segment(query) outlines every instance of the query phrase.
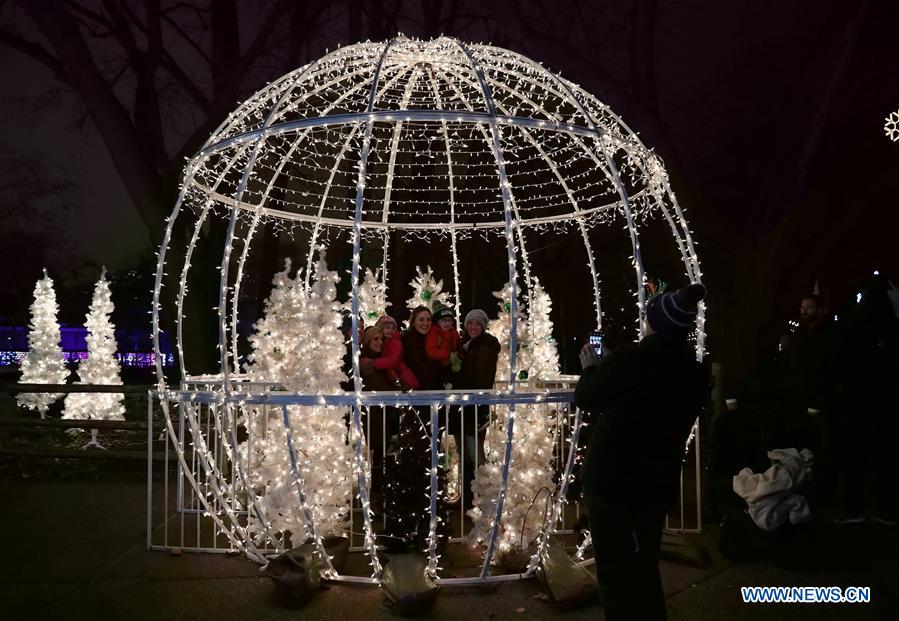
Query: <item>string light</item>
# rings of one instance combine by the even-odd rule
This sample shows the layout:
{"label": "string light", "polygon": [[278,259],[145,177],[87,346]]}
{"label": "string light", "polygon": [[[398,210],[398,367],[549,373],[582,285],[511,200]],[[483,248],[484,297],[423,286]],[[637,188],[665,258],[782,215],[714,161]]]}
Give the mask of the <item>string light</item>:
{"label": "string light", "polygon": [[[541,551],[558,517],[574,449],[557,488],[552,483],[554,431],[562,425],[547,405],[547,393],[533,392],[533,380],[558,368],[548,320],[549,299],[532,270],[525,243],[528,234],[580,232],[593,289],[597,328],[602,325],[599,268],[589,234],[595,226],[621,227],[630,239],[637,316],[645,307],[643,262],[638,229],[657,217],[668,223],[690,281],[702,280],[695,245],[661,162],[611,110],[586,91],[519,54],[488,45],[467,46],[447,37],[422,42],[401,36],[389,41],[343,47],[265,86],[229,116],[187,164],[175,208],[169,218],[160,250],[152,306],[158,389],[180,407],[192,435],[203,484],[186,472],[208,514],[236,548],[263,563],[268,551],[284,549],[285,539],[344,532],[354,477],[363,514],[364,542],[376,581],[380,574],[369,500],[370,473],[365,453],[362,416],[369,403],[360,386],[358,321],[385,309],[391,232],[403,243],[415,239],[445,243],[453,264],[453,294],[446,301],[461,310],[458,241],[503,239],[507,249],[508,344],[500,368],[502,389],[458,396],[463,403],[493,403],[499,416],[482,482],[492,501],[478,508],[478,536],[486,547],[481,577],[486,580],[495,550],[503,553],[539,532]],[[292,291],[293,325],[305,325],[305,339],[320,340],[311,357],[275,371],[294,378],[260,390],[274,375],[263,376],[258,356],[243,370],[238,355],[241,293],[259,227],[289,238],[304,253],[305,269],[281,284]],[[221,374],[210,379],[216,387],[208,403],[194,388],[171,392],[165,387],[159,337],[162,287],[175,286],[176,356],[186,386],[195,386],[184,360],[184,314],[194,251],[205,239],[211,219],[226,219],[228,226],[219,272],[219,300],[212,311],[219,321]],[[352,393],[334,401],[331,352],[343,353],[343,344],[325,318],[334,299],[317,286],[331,288],[337,277],[313,256],[337,240],[352,247]],[[167,279],[166,266],[176,225],[192,231],[178,273]],[[523,510],[543,486],[552,489],[550,520],[523,521]],[[437,575],[435,489],[432,461],[430,494],[429,573]],[[272,322],[267,342],[251,340],[251,346],[277,360],[274,348],[289,332]],[[362,247],[382,252],[380,270],[362,270]],[[218,446],[210,446],[200,421],[201,408],[209,408]],[[704,355],[705,304],[697,316],[697,357]],[[236,439],[239,426],[263,440],[252,446]],[[415,396],[387,397],[379,406],[415,403]],[[270,416],[269,405],[284,397],[284,417]],[[162,401],[169,433],[175,438],[168,398]],[[179,462],[188,471],[182,446],[176,446]],[[328,433],[313,434],[314,425],[327,424]],[[349,411],[351,428],[337,431]],[[422,293],[431,269],[421,275]]]}

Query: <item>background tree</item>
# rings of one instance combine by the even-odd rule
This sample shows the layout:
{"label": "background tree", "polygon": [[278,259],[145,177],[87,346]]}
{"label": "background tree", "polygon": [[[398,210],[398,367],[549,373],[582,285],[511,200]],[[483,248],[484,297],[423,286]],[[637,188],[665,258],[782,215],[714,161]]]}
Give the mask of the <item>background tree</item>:
{"label": "background tree", "polygon": [[[109,284],[104,269],[95,287],[91,304],[86,318],[88,358],[80,362],[77,370],[79,383],[92,384],[121,385],[119,361],[114,357],[117,347],[115,337],[115,327],[110,320],[110,316],[114,310]],[[124,395],[120,393],[69,393],[64,400],[63,419],[124,420]],[[97,430],[93,428],[91,444],[97,446]]]}
{"label": "background tree", "polygon": [[[387,307],[392,304],[387,300],[386,284],[380,278],[380,270],[366,269],[364,275],[360,280],[358,291],[358,298],[359,312],[366,326],[373,326],[379,317],[387,312]],[[351,311],[352,300],[348,300],[345,306]]]}
{"label": "background tree", "polygon": [[72,269],[77,263],[71,248],[65,242],[65,230],[71,226],[74,209],[71,193],[75,185],[65,170],[53,170],[46,163],[35,157],[3,152],[0,156],[0,218],[0,247],[7,258],[0,261],[0,314],[19,319],[27,316],[30,303],[26,292],[31,289],[32,284],[41,277],[43,265],[49,265],[54,272]]}
{"label": "background tree", "polygon": [[[45,270],[43,278],[36,283],[34,291],[34,301],[31,307],[31,318],[28,336],[29,350],[22,362],[20,383],[51,384],[64,384],[69,372],[65,367],[62,349],[60,345],[60,329],[57,319],[58,306],[52,280]],[[61,397],[61,393],[21,393],[17,398],[19,405],[39,412],[42,419],[46,416],[49,406]]]}
{"label": "background tree", "polygon": [[[346,0],[342,1],[232,0],[50,0],[31,2],[10,0],[0,5],[0,44],[49,70],[48,85],[74,97],[62,97],[82,127],[94,127],[156,245],[164,218],[173,205],[184,156],[191,155],[237,103],[266,82],[336,47],[364,39],[384,39],[399,31],[423,38],[447,34],[469,41],[487,41],[529,55],[585,87],[623,117],[664,159],[675,189],[694,226],[710,287],[710,349],[738,374],[752,365],[754,350],[773,345],[784,318],[795,314],[796,296],[817,280],[832,302],[850,295],[855,284],[876,265],[890,275],[899,271],[889,232],[899,227],[899,212],[892,208],[899,184],[894,146],[881,137],[880,120],[899,100],[899,85],[883,77],[899,60],[894,34],[899,4],[885,2],[833,3],[813,11],[803,4],[762,6],[750,0],[714,4],[697,14],[694,6],[673,0],[588,2],[583,0],[475,2],[471,0]],[[577,244],[560,244],[535,255],[535,273],[579,262]],[[198,272],[219,264],[222,231],[214,226],[202,232],[208,240],[195,258]],[[192,368],[215,368],[215,327],[197,324],[190,331],[205,335],[209,346],[189,349],[188,357],[210,352]],[[206,309],[217,304],[213,279],[195,279],[190,303]],[[573,325],[590,326],[589,303],[567,302],[566,318]],[[418,246],[395,244],[395,275],[406,281],[400,253],[417,256]],[[463,304],[489,297],[493,282],[464,295]],[[476,244],[471,259],[487,266],[492,255]],[[466,288],[473,280],[471,266],[463,266]],[[187,308],[189,323],[202,315]]]}

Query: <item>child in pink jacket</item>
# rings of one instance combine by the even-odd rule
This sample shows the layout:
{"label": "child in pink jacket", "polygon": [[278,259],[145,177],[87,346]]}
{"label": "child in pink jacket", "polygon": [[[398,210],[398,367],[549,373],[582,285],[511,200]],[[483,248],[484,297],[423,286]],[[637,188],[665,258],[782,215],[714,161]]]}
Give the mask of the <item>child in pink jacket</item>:
{"label": "child in pink jacket", "polygon": [[398,379],[410,389],[418,389],[419,383],[412,371],[405,365],[403,357],[403,347],[401,337],[397,327],[396,319],[386,314],[377,319],[376,326],[380,328],[384,335],[383,351],[381,356],[373,360],[374,367],[386,371],[394,377]]}

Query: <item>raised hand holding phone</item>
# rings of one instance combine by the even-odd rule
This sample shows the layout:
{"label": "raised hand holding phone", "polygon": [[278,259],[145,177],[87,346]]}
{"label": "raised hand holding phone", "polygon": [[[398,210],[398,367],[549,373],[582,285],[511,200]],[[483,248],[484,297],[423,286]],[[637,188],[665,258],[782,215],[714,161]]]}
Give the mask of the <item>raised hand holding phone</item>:
{"label": "raised hand holding phone", "polygon": [[579,354],[579,358],[583,369],[586,369],[599,363],[602,352],[602,338],[600,332],[593,332],[590,336],[587,343],[584,345]]}
{"label": "raised hand holding phone", "polygon": [[601,358],[603,355],[603,342],[601,333],[598,331],[593,331],[589,338],[589,344],[594,350],[597,356]]}

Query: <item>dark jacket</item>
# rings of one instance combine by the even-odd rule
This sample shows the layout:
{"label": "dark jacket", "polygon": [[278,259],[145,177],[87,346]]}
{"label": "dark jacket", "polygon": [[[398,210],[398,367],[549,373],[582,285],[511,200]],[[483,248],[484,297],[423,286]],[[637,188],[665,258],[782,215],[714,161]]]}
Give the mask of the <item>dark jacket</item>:
{"label": "dark jacket", "polygon": [[885,291],[871,291],[865,293],[849,323],[848,337],[844,347],[846,369],[845,380],[847,391],[855,404],[861,401],[868,403],[887,403],[895,399],[899,386],[899,324],[890,301]]}
{"label": "dark jacket", "polygon": [[406,365],[419,381],[419,390],[438,390],[443,388],[440,378],[441,366],[439,362],[429,359],[426,353],[426,335],[421,334],[413,328],[409,328],[402,333],[403,356]]}
{"label": "dark jacket", "polygon": [[469,389],[493,389],[497,368],[497,362],[500,349],[499,341],[492,335],[484,331],[477,338],[471,339],[467,334],[463,334],[458,352],[462,361],[462,365],[457,382],[453,382],[454,388]]}
{"label": "dark jacket", "polygon": [[676,496],[679,474],[690,430],[708,397],[709,378],[685,340],[674,342],[666,341],[657,335],[649,335],[638,344],[614,351],[594,366],[584,370],[575,392],[575,405],[591,414],[586,416],[592,427],[592,436],[581,474],[585,491],[623,501],[669,507]]}
{"label": "dark jacket", "polygon": [[362,381],[362,388],[366,391],[397,391],[399,389],[395,382],[391,380],[388,371],[376,368],[373,359],[369,357],[362,357],[360,360],[360,374]]}
{"label": "dark jacket", "polygon": [[834,404],[837,386],[840,380],[838,369],[839,365],[839,337],[836,326],[832,320],[826,319],[813,329],[801,326],[783,339],[781,388],[792,394],[793,398],[799,399],[803,407],[812,407],[821,410],[829,410]]}

